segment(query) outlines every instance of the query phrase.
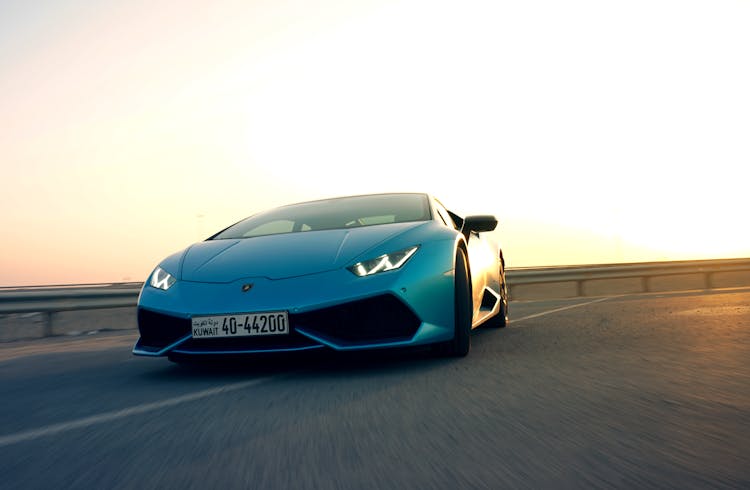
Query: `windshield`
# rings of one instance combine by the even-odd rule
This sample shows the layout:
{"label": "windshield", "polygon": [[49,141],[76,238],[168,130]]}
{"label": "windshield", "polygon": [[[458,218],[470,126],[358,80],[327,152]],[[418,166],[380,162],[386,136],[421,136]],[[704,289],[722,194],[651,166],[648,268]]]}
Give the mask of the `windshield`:
{"label": "windshield", "polygon": [[384,224],[431,220],[431,215],[428,197],[423,194],[381,194],[374,195],[347,197],[290,205],[257,214],[235,224],[215,235],[210,239],[233,239],[286,233],[351,228]]}

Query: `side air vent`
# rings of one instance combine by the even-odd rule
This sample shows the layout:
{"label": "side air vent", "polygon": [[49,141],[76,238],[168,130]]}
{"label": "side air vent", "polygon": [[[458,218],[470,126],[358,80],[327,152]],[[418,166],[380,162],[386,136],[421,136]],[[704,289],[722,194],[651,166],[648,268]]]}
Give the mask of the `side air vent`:
{"label": "side air vent", "polygon": [[489,290],[485,288],[483,295],[480,307],[483,310],[492,311],[499,300],[499,298]]}

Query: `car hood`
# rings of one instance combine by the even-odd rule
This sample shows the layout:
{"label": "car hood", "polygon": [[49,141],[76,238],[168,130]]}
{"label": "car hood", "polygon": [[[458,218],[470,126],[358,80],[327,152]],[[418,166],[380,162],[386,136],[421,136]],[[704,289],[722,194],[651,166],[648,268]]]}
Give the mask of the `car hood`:
{"label": "car hood", "polygon": [[411,222],[362,227],[348,229],[302,232],[237,239],[210,240],[194,244],[185,251],[181,267],[181,280],[201,282],[230,282],[247,277],[265,277],[271,279],[281,279],[323,272],[347,266],[360,256],[379,244],[423,223]]}

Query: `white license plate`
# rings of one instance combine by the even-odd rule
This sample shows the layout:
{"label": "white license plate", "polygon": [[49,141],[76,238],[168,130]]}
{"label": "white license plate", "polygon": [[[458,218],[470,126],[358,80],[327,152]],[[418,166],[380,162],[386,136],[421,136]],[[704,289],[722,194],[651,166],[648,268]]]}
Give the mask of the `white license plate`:
{"label": "white license plate", "polygon": [[254,313],[227,315],[192,317],[192,338],[213,338],[281,335],[289,333],[288,315],[286,311]]}

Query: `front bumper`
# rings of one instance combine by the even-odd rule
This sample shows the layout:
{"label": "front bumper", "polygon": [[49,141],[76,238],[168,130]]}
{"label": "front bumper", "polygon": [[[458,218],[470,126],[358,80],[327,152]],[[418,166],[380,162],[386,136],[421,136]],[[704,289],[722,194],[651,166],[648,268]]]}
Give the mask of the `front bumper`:
{"label": "front bumper", "polygon": [[325,347],[341,350],[384,347],[409,344],[413,340],[422,322],[403,302],[388,293],[373,297],[306,312],[289,315],[290,334],[284,335],[204,339],[192,339],[191,334],[191,320],[163,314],[141,308],[138,312],[138,320],[141,336],[134,350],[134,354],[156,356],[169,353],[190,354],[226,354],[299,351]]}
{"label": "front bumper", "polygon": [[[406,269],[359,279],[345,269],[289,279],[246,278],[230,283],[199,283],[179,281],[166,292],[145,286],[142,290],[138,306],[138,322],[141,337],[132,350],[135,355],[160,356],[172,354],[212,355],[221,354],[245,354],[265,352],[289,352],[329,347],[336,350],[370,349],[427,344],[450,340],[453,335],[453,270],[435,274],[435,264],[415,262]],[[281,336],[192,339],[191,318],[195,316],[288,310],[291,334]],[[242,293],[242,284],[254,284],[250,291]]]}

